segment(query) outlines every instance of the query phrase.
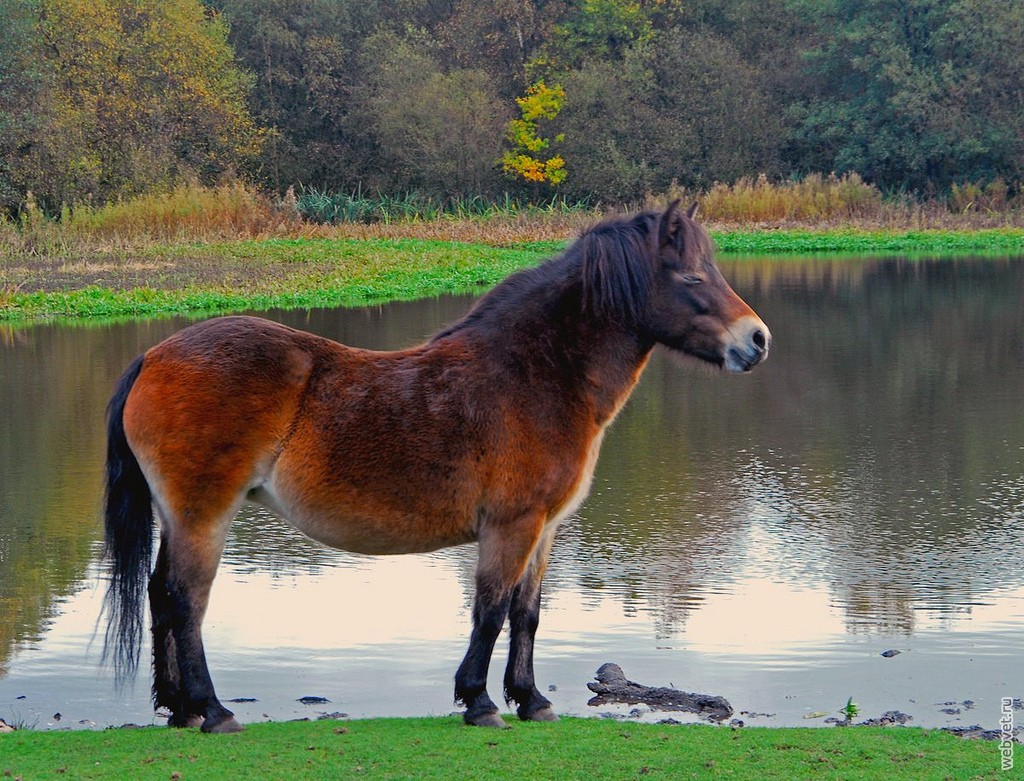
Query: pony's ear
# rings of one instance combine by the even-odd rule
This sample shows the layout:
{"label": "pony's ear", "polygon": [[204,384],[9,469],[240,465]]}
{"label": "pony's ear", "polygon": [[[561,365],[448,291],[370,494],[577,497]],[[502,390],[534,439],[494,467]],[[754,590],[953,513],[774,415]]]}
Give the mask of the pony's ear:
{"label": "pony's ear", "polygon": [[681,246],[681,239],[684,228],[679,209],[680,200],[676,199],[670,203],[666,210],[660,218],[659,231],[659,246],[663,247],[671,245],[676,246]]}
{"label": "pony's ear", "polygon": [[698,210],[698,202],[694,201],[686,211],[686,216],[692,220],[696,215]]}

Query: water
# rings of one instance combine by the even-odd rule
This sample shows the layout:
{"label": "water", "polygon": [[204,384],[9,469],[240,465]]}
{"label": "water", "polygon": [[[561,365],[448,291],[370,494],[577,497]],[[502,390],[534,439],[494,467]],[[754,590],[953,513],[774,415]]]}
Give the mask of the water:
{"label": "water", "polygon": [[[1024,312],[1024,262],[1008,260],[802,260],[726,262],[724,271],[774,331],[775,346],[768,362],[747,377],[730,377],[695,369],[674,357],[659,353],[606,439],[591,498],[559,534],[548,579],[537,652],[538,683],[562,713],[595,715],[585,685],[600,664],[614,660],[635,681],[724,695],[748,724],[817,725],[853,697],[865,718],[900,709],[920,725],[998,725],[1001,696],[1024,697],[1019,648],[1024,647]],[[119,693],[100,664],[101,634],[94,636],[102,592],[98,569],[104,407],[115,379],[134,355],[184,325],[181,319],[101,326],[41,326],[0,335],[0,717],[42,728],[154,722],[145,679]],[[222,698],[256,698],[231,706],[244,721],[293,718],[335,711],[358,717],[452,713],[452,677],[468,641],[474,553],[472,546],[419,556],[368,558],[332,551],[306,540],[269,514],[252,508],[240,517],[230,538],[205,625],[210,666]],[[415,343],[464,312],[471,299],[448,298],[359,310],[268,314],[273,318],[355,345],[386,349]],[[504,651],[499,641],[490,688],[499,693]],[[307,706],[295,701],[306,694],[327,697],[331,703]]]}

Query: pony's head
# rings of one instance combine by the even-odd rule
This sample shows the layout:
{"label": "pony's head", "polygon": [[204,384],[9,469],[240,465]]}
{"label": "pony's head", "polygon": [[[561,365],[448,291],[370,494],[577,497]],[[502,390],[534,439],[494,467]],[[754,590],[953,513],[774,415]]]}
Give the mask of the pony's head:
{"label": "pony's head", "polygon": [[640,337],[733,372],[746,372],[766,357],[772,339],[768,327],[730,287],[713,260],[712,244],[705,230],[695,221],[696,203],[683,213],[676,200],[663,212],[644,212],[626,221],[613,221],[599,225],[582,236],[578,245],[583,257],[585,304],[594,311],[615,318],[635,329]]}

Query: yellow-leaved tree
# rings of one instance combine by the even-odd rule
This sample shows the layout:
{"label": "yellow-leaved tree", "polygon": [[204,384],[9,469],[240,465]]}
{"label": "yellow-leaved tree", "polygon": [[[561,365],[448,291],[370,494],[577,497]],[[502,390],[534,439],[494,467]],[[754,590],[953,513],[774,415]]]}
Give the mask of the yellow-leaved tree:
{"label": "yellow-leaved tree", "polygon": [[566,178],[565,162],[561,155],[555,154],[548,156],[543,153],[550,148],[551,142],[560,143],[565,139],[561,133],[552,138],[541,136],[538,124],[543,120],[551,121],[556,118],[561,110],[565,96],[564,89],[559,85],[548,87],[542,79],[530,86],[524,96],[516,99],[521,113],[520,117],[509,121],[506,132],[508,141],[513,145],[502,157],[502,168],[505,173],[530,182],[558,185]]}

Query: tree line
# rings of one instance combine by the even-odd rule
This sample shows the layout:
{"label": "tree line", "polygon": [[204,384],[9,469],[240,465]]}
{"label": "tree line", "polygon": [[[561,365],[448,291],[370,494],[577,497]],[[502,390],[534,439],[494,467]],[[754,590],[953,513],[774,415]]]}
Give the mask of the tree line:
{"label": "tree line", "polygon": [[815,173],[856,173],[882,190],[930,195],[959,182],[1001,182],[1015,190],[1024,175],[1024,3],[997,0],[359,0],[0,0],[0,205],[16,211],[30,192],[45,206],[114,200],[190,181],[211,182],[238,175],[279,193],[294,185],[349,192],[414,192],[438,198],[552,197],[623,204],[672,186],[700,187],[760,174],[779,180]]}

